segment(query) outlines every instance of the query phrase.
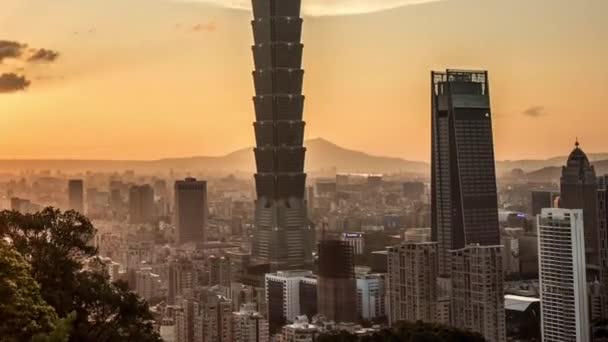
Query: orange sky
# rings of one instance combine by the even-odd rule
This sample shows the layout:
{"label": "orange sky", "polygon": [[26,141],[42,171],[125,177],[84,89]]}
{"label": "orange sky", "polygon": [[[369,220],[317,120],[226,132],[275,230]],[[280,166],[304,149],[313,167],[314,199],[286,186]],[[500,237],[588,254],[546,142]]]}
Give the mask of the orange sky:
{"label": "orange sky", "polygon": [[[604,137],[608,121],[604,98],[608,92],[608,25],[605,20],[608,0],[449,0],[401,7],[380,12],[335,16],[356,7],[358,13],[378,10],[376,0],[333,0],[328,8],[320,7],[318,0],[304,0],[307,12],[316,15],[305,17],[305,78],[307,137],[323,137],[342,146],[377,154],[417,160],[429,160],[429,71],[448,67],[489,69],[490,75],[497,157],[501,159],[539,158],[569,153],[577,135],[587,152],[608,152]],[[0,158],[76,158],[147,159],[180,156],[224,154],[253,144],[252,71],[250,12],[192,2],[164,0],[3,0],[0,15],[0,38],[60,52],[60,57],[52,63],[29,63],[7,59],[0,66],[0,73],[16,72],[25,74],[32,83],[26,91],[0,94]],[[221,3],[229,0],[197,0]],[[397,5],[408,0],[390,0]]]}

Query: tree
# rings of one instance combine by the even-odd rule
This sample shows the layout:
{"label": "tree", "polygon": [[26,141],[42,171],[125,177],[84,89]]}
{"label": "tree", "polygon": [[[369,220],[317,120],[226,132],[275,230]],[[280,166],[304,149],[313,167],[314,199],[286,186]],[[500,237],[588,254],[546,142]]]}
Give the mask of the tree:
{"label": "tree", "polygon": [[384,329],[369,336],[358,337],[358,336],[345,332],[322,335],[319,340],[321,342],[352,342],[356,341],[365,342],[393,342],[452,342],[456,341],[477,342],[484,342],[486,341],[480,334],[456,328],[434,323],[426,323],[420,322],[405,322],[399,323],[391,329]]}
{"label": "tree", "polygon": [[96,249],[89,244],[95,234],[95,229],[87,218],[74,211],[63,212],[50,208],[34,214],[23,214],[13,211],[0,212],[0,236],[10,240],[14,248],[30,262],[33,278],[40,284],[42,297],[62,317],[67,317],[72,311],[76,313],[69,341],[160,341],[160,336],[153,330],[152,317],[147,304],[129,291],[125,285],[112,283],[107,275],[95,270],[83,270],[83,262],[96,256]]}
{"label": "tree", "polygon": [[13,249],[4,241],[0,240],[0,341],[27,341],[35,334],[53,330],[57,317],[54,309],[45,302],[41,295],[39,286],[30,274],[31,268],[23,256]]}

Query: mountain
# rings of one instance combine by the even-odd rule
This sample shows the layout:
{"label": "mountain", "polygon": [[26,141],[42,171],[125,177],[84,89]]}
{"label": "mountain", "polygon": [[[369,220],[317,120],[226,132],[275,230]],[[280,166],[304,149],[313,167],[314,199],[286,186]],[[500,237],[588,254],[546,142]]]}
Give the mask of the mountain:
{"label": "mountain", "polygon": [[[90,170],[103,171],[107,172],[128,170],[143,171],[165,171],[169,169],[191,171],[201,171],[215,174],[236,172],[253,173],[255,169],[253,148],[246,148],[218,157],[207,157],[203,156],[184,158],[172,158],[149,161],[142,161],[82,160],[0,160],[0,172],[27,170],[61,170],[65,172],[80,172]],[[306,140],[306,166],[307,172],[323,172],[366,173],[394,173],[399,172],[415,174],[425,174],[429,172],[429,167],[428,163],[372,155],[362,152],[343,148],[322,138]]]}
{"label": "mountain", "polygon": [[[110,172],[129,170],[148,172],[164,172],[170,169],[178,171],[202,172],[210,174],[218,174],[237,173],[252,174],[255,169],[255,162],[252,147],[233,152],[224,156],[213,157],[201,156],[182,158],[171,158],[148,161],[110,160],[0,160],[0,173],[27,170],[60,170],[64,172],[80,172],[91,170]],[[430,167],[429,163],[373,155],[358,151],[344,148],[322,138],[306,140],[306,170],[310,173],[332,174],[336,172],[351,173],[403,173],[413,175],[429,175]],[[524,170],[531,180],[557,180],[561,171],[561,166],[565,164],[568,156],[560,156],[544,160],[537,160],[497,161],[496,165],[498,177],[504,175],[517,168]],[[596,167],[597,175],[608,174],[608,154],[604,153],[587,154]]]}

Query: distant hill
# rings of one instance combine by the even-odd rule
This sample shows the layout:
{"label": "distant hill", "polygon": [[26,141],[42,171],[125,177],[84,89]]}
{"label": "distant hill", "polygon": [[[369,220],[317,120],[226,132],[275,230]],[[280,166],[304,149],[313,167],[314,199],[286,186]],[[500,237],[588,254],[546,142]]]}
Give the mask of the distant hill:
{"label": "distant hill", "polygon": [[[138,171],[165,171],[170,169],[192,171],[200,171],[212,173],[242,172],[253,173],[255,168],[253,147],[242,149],[221,157],[207,157],[203,156],[184,158],[172,158],[149,161],[142,161],[80,160],[0,160],[0,172],[24,170],[61,170],[65,172],[78,172],[90,170],[104,171],[108,172],[113,171],[133,170]],[[321,138],[306,140],[306,168],[308,172],[331,171],[350,173],[395,173],[400,172],[418,174],[426,174],[429,170],[428,163],[372,155],[362,152],[343,148]]]}
{"label": "distant hill", "polygon": [[[148,161],[80,160],[0,160],[0,173],[27,170],[60,170],[64,172],[80,172],[91,170],[110,172],[129,170],[148,172],[164,172],[170,169],[178,171],[203,172],[211,174],[246,173],[250,174],[254,172],[255,166],[253,146],[233,152],[224,156],[215,157],[201,156],[182,158],[171,158]],[[428,176],[430,172],[430,167],[429,163],[373,155],[359,151],[344,148],[322,138],[306,140],[306,170],[310,173],[399,173]],[[559,179],[560,167],[565,164],[567,156],[561,156],[543,160],[496,161],[497,173],[500,176],[507,174],[514,169],[522,169],[531,179],[542,180],[549,180]],[[608,174],[608,153],[599,153],[587,155],[596,166],[598,174]]]}
{"label": "distant hill", "polygon": [[[528,180],[538,182],[544,182],[549,181],[558,182],[561,176],[562,166],[552,166],[550,167],[546,167],[527,173],[526,176]],[[606,175],[608,174],[608,160],[600,160],[596,161],[591,162],[595,169],[597,176]]]}

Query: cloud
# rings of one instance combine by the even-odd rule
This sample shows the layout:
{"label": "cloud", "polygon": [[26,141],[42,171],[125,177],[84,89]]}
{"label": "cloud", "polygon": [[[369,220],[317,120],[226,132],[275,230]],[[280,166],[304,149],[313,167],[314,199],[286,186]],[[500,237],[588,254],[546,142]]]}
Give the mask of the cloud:
{"label": "cloud", "polygon": [[27,45],[14,41],[0,40],[0,63],[2,63],[5,59],[9,58],[16,59],[20,58],[22,56]]}
{"label": "cloud", "polygon": [[5,93],[14,93],[14,92],[26,90],[29,86],[31,82],[23,76],[13,73],[5,73],[0,75],[0,94]]}
{"label": "cloud", "polygon": [[197,24],[192,26],[192,31],[197,32],[214,32],[217,28],[215,22],[208,22],[210,23]]}
{"label": "cloud", "polygon": [[59,53],[55,51],[46,49],[39,49],[37,50],[33,50],[33,54],[26,60],[29,62],[52,62],[56,60],[59,56]]}
{"label": "cloud", "polygon": [[523,115],[533,118],[536,118],[547,115],[545,106],[532,106],[523,111]]}
{"label": "cloud", "polygon": [[[441,1],[446,0],[304,0],[302,4],[304,14],[312,16],[324,16],[347,15],[359,14],[376,12],[404,6]],[[175,1],[201,3],[209,4],[221,7],[246,10],[251,10],[251,0],[172,0]]]}

